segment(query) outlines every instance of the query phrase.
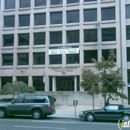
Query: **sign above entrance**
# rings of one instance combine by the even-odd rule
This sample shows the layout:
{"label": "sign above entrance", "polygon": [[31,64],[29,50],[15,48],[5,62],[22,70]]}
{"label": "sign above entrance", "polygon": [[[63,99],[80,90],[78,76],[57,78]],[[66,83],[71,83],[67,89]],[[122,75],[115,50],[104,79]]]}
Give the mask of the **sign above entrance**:
{"label": "sign above entrance", "polygon": [[64,54],[75,54],[79,53],[79,47],[77,46],[73,46],[71,47],[69,46],[65,47],[50,47],[49,50],[49,55],[53,55]]}

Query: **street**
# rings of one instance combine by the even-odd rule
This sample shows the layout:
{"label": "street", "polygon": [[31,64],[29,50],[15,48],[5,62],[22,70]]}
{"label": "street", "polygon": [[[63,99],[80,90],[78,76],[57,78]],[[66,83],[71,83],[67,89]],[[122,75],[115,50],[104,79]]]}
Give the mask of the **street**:
{"label": "street", "polygon": [[[12,118],[6,118],[0,119],[0,129],[3,130],[31,130],[29,129],[38,130],[102,130],[119,130],[117,124],[117,122],[88,122],[80,120],[79,118],[71,119],[49,117],[46,119],[37,120],[33,120],[32,118],[19,117],[16,117]],[[127,130],[126,127],[125,129]]]}

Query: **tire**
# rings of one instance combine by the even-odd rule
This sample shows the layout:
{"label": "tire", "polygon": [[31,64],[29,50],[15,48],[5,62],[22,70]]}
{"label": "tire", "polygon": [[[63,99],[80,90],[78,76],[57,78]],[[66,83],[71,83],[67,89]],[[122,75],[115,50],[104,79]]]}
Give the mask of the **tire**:
{"label": "tire", "polygon": [[40,119],[42,116],[42,114],[40,110],[37,109],[33,111],[32,114],[33,119]]}
{"label": "tire", "polygon": [[90,122],[93,122],[94,120],[94,115],[92,113],[88,113],[86,116],[86,120]]}
{"label": "tire", "polygon": [[6,117],[6,110],[4,109],[0,109],[0,118],[2,118]]}
{"label": "tire", "polygon": [[126,114],[124,115],[123,115],[122,119],[125,121],[129,121],[130,119],[130,115]]}

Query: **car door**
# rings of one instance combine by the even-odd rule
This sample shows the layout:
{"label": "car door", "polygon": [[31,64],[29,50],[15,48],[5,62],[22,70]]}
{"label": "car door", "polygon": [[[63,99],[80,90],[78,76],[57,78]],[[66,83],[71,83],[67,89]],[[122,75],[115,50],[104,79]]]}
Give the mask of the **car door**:
{"label": "car door", "polygon": [[19,97],[17,98],[8,105],[8,113],[12,115],[19,115],[23,114],[22,108],[23,102],[24,97]]}

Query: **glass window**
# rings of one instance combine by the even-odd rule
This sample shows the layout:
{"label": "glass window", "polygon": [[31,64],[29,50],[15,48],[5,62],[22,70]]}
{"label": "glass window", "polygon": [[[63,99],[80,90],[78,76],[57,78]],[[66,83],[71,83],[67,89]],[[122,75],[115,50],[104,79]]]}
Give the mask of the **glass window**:
{"label": "glass window", "polygon": [[62,4],[62,0],[51,0],[51,5],[61,5]]}
{"label": "glass window", "polygon": [[79,21],[79,11],[77,10],[73,10],[75,11],[67,11],[67,23],[78,23]]}
{"label": "glass window", "polygon": [[54,12],[52,13],[51,11],[50,16],[50,23],[53,24],[62,24],[62,12]]}
{"label": "glass window", "polygon": [[118,110],[118,106],[107,106],[106,109],[109,110]]}
{"label": "glass window", "polygon": [[48,101],[45,97],[41,96],[36,96],[34,100],[34,103],[45,103],[46,102],[47,104]]}
{"label": "glass window", "polygon": [[12,83],[12,77],[1,77],[1,89],[3,89],[3,86],[8,82]]}
{"label": "glass window", "polygon": [[62,64],[62,55],[50,55],[49,58],[49,59],[50,62],[48,63],[53,64]]}
{"label": "glass window", "polygon": [[23,103],[24,97],[19,97],[15,99],[14,102],[15,103]]}
{"label": "glass window", "polygon": [[45,64],[45,52],[35,52],[37,53],[33,53],[33,65],[38,65]]}
{"label": "glass window", "polygon": [[85,30],[84,31],[84,42],[97,42],[97,29],[87,29]]}
{"label": "glass window", "polygon": [[130,47],[127,47],[127,62],[130,62]]}
{"label": "glass window", "polygon": [[34,33],[34,45],[44,45],[45,43],[45,32],[40,32],[42,33]]}
{"label": "glass window", "polygon": [[34,99],[34,97],[30,96],[26,96],[24,100],[24,103],[33,103]]}
{"label": "glass window", "polygon": [[128,5],[126,5],[126,19],[129,19],[130,17],[130,4]]}
{"label": "glass window", "polygon": [[66,63],[69,64],[78,64],[79,62],[79,54],[66,54]]}
{"label": "glass window", "polygon": [[92,63],[91,59],[92,61],[92,57],[93,58],[97,60],[97,50],[84,50],[84,63]]}
{"label": "glass window", "polygon": [[79,0],[67,0],[67,4],[74,3],[79,3]]}
{"label": "glass window", "polygon": [[20,81],[26,83],[28,86],[28,77],[26,76],[18,76],[17,79],[17,81]]}
{"label": "glass window", "polygon": [[130,40],[130,26],[126,26],[126,39],[129,40]]}
{"label": "glass window", "polygon": [[4,26],[5,28],[14,27],[15,23],[15,16],[4,16]]}
{"label": "glass window", "polygon": [[84,2],[91,2],[96,1],[98,0],[84,0]]}
{"label": "glass window", "polygon": [[62,32],[60,31],[58,32],[50,32],[50,44],[62,44]]}
{"label": "glass window", "polygon": [[5,0],[5,9],[14,9],[15,7],[15,0]]}
{"label": "glass window", "polygon": [[18,34],[18,41],[19,39],[18,44],[20,46],[29,45],[29,34],[28,33],[26,34]]}
{"label": "glass window", "polygon": [[97,9],[85,9],[84,12],[84,22],[88,22],[97,21]]}
{"label": "glass window", "polygon": [[116,28],[105,28],[103,29],[102,30],[102,41],[116,41]]}
{"label": "glass window", "polygon": [[45,25],[46,23],[46,14],[44,13],[38,13],[40,14],[35,14],[34,26],[35,25]]}
{"label": "glass window", "polygon": [[29,14],[27,15],[19,15],[19,26],[30,26],[30,15]]}
{"label": "glass window", "polygon": [[35,6],[46,6],[46,0],[35,0]]}
{"label": "glass window", "polygon": [[3,46],[13,46],[14,44],[14,34],[6,34],[8,35],[3,35]]}
{"label": "glass window", "polygon": [[29,63],[29,54],[27,53],[18,53],[18,65],[28,65]]}
{"label": "glass window", "polygon": [[33,76],[33,86],[34,86],[36,91],[44,91],[44,85],[43,80],[43,76]]}
{"label": "glass window", "polygon": [[75,30],[73,31],[67,31],[67,43],[79,43],[79,30]]}
{"label": "glass window", "polygon": [[109,20],[115,20],[115,7],[110,7],[112,8],[103,8],[101,9],[102,21]]}
{"label": "glass window", "polygon": [[20,8],[23,8],[30,7],[31,1],[29,0],[20,0]]}
{"label": "glass window", "polygon": [[13,54],[2,54],[3,60],[3,66],[13,65]]}

